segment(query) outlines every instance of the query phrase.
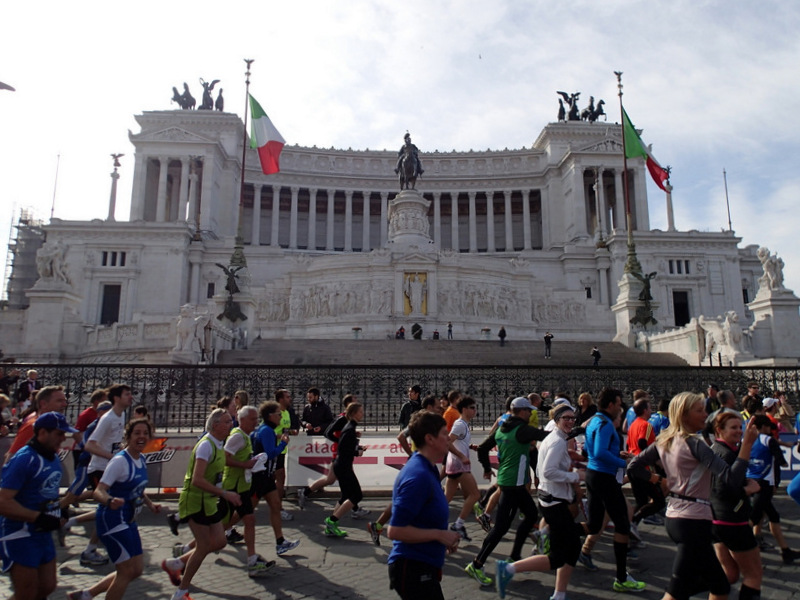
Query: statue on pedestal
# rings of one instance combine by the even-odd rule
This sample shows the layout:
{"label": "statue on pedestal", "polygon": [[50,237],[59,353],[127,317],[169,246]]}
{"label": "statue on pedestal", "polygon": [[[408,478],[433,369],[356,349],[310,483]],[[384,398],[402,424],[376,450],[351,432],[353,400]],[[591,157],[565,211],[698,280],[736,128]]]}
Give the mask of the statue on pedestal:
{"label": "statue on pedestal", "polygon": [[567,118],[570,121],[581,121],[580,114],[577,104],[580,94],[580,92],[576,92],[571,94],[561,91],[557,91],[557,94],[561,95],[564,100],[570,108]]}
{"label": "statue on pedestal", "polygon": [[177,103],[180,108],[184,110],[190,110],[195,109],[196,101],[189,91],[188,84],[184,82],[184,91],[182,94],[178,92],[177,88],[173,86],[173,95],[171,102]]}
{"label": "statue on pedestal", "polygon": [[200,78],[200,82],[202,86],[204,91],[202,101],[199,110],[214,110],[214,102],[211,93],[215,85],[221,80],[214,80],[209,83]]}
{"label": "statue on pedestal", "polygon": [[418,148],[412,143],[410,134],[407,131],[404,137],[405,143],[398,152],[398,159],[395,171],[398,174],[401,191],[405,189],[415,189],[416,178],[424,173],[420,161]]}
{"label": "statue on pedestal", "polygon": [[770,291],[784,290],[783,279],[784,281],[783,272],[784,262],[775,254],[771,254],[768,248],[764,247],[760,247],[757,252],[757,256],[761,262],[763,270],[763,274],[759,279],[759,292],[763,289]]}
{"label": "statue on pedestal", "polygon": [[198,330],[202,331],[205,325],[208,321],[208,315],[196,315],[191,305],[186,304],[180,307],[180,314],[177,324],[177,334],[176,345],[172,352],[190,352],[195,351],[195,343],[196,341],[200,349],[204,347],[203,343],[198,334]]}
{"label": "statue on pedestal", "polygon": [[47,242],[37,251],[36,260],[37,270],[41,281],[56,283],[70,284],[67,268],[65,264],[64,259],[66,252],[66,247],[60,242]]}

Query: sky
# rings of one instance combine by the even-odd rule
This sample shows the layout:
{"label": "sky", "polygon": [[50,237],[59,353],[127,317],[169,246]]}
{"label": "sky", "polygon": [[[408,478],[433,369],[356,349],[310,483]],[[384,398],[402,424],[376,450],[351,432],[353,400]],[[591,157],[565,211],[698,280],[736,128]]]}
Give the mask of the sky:
{"label": "sky", "polygon": [[[671,166],[676,227],[681,230],[719,231],[728,227],[723,173],[726,169],[733,231],[747,244],[765,245],[784,259],[786,286],[800,292],[800,251],[796,239],[800,198],[800,122],[795,105],[800,93],[800,3],[682,0],[643,2],[636,0],[571,1],[473,0],[226,1],[108,3],[91,1],[68,3],[46,0],[5,5],[0,38],[0,80],[17,91],[0,91],[0,258],[5,266],[5,243],[21,207],[31,209],[38,218],[86,219],[107,217],[113,153],[122,153],[116,219],[128,220],[134,159],[127,131],[139,132],[133,116],[147,110],[172,110],[172,88],[187,82],[198,101],[203,93],[198,79],[220,79],[226,110],[244,116],[244,58],[253,58],[251,90],[289,144],[348,149],[397,149],[407,129],[422,152],[530,148],[545,124],[557,120],[557,90],[581,91],[581,109],[592,95],[605,100],[610,123],[620,121],[614,71],[623,71],[625,109],[660,163]],[[652,228],[667,229],[664,194],[650,182],[648,190]]]}

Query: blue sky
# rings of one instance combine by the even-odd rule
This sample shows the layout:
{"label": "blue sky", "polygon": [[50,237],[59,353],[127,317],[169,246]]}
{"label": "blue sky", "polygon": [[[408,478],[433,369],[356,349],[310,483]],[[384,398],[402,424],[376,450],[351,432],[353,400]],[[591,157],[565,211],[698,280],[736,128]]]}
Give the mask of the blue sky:
{"label": "blue sky", "polygon": [[[5,240],[15,208],[30,207],[45,221],[50,215],[57,155],[61,155],[54,216],[66,219],[106,218],[112,152],[123,152],[117,218],[127,220],[134,161],[127,130],[138,131],[133,115],[143,111],[171,109],[171,88],[188,82],[196,98],[202,96],[198,78],[221,80],[228,112],[244,113],[244,58],[254,58],[251,89],[289,144],[343,148],[397,148],[407,128],[422,151],[477,150],[530,147],[543,127],[557,116],[557,90],[582,91],[581,104],[591,95],[606,100],[610,122],[619,121],[614,70],[622,70],[627,111],[660,162],[672,166],[676,223],[679,230],[717,231],[727,226],[722,170],[727,169],[733,228],[746,244],[766,245],[786,261],[786,285],[800,292],[800,252],[795,241],[800,197],[797,102],[800,90],[800,4],[782,2],[622,1],[399,1],[170,3],[145,0],[122,8],[106,2],[58,3],[17,3],[4,9],[4,31],[0,39],[0,80],[16,87],[17,92],[0,91],[0,188],[4,209],[0,218],[0,236]],[[651,227],[666,229],[663,192],[649,185]]]}

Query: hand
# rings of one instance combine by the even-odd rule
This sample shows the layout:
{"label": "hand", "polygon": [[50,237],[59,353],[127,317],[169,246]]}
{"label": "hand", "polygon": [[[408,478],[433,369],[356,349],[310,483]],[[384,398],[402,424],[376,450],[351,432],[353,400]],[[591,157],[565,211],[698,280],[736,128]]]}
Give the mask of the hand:
{"label": "hand", "polygon": [[491,481],[493,474],[492,470],[488,472],[486,472],[483,474],[483,478],[488,481]]}
{"label": "hand", "polygon": [[222,497],[232,504],[233,506],[237,507],[241,505],[241,499],[238,493],[231,490],[228,490],[223,493]]}
{"label": "hand", "polygon": [[108,509],[116,510],[120,509],[125,504],[125,500],[121,498],[117,497],[111,497],[107,505]]}
{"label": "hand", "polygon": [[247,461],[245,461],[245,469],[252,469],[253,465],[254,467],[257,462],[257,458],[252,458]]}
{"label": "hand", "polygon": [[289,438],[288,434],[284,433],[283,433],[281,437],[281,441],[288,444]]}
{"label": "hand", "polygon": [[447,529],[449,530],[442,530],[440,540],[443,545],[445,545],[447,553],[454,553],[458,548],[458,546],[461,540],[461,535],[457,532]]}
{"label": "hand", "polygon": [[159,504],[152,504],[150,507],[151,512],[155,514],[160,514],[163,507]]}
{"label": "hand", "polygon": [[634,455],[632,453],[625,451],[621,451],[619,454],[620,457],[627,461],[628,460],[632,459]]}
{"label": "hand", "polygon": [[756,480],[748,479],[747,478],[744,490],[747,495],[752,495],[760,491],[760,485]]}
{"label": "hand", "polygon": [[9,431],[8,427],[4,425],[0,426],[0,436],[4,436],[8,435]]}
{"label": "hand", "polygon": [[751,418],[747,425],[743,438],[742,445],[746,445],[750,446],[754,443],[758,436],[759,432],[755,425],[754,418]]}
{"label": "hand", "polygon": [[321,427],[317,426],[318,427],[313,427],[312,431],[315,433],[319,433],[321,431]]}

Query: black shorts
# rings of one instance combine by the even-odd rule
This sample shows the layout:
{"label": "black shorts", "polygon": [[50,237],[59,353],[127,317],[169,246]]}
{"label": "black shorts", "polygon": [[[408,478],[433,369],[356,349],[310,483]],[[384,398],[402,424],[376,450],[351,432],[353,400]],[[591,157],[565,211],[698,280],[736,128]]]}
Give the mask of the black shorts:
{"label": "black shorts", "polygon": [[243,517],[254,513],[254,508],[252,500],[252,490],[247,490],[247,491],[239,493],[240,500],[241,502],[239,506],[234,506],[228,501],[228,508],[227,521],[232,517],[234,512],[238,513],[240,517]]}
{"label": "black shorts", "polygon": [[261,499],[269,493],[277,490],[277,486],[273,475],[268,475],[264,472],[259,473],[254,473],[253,475],[251,491],[251,495],[256,497],[257,499]]}
{"label": "black shorts", "polygon": [[753,530],[749,523],[738,525],[734,525],[712,524],[712,538],[715,543],[722,543],[732,552],[745,552],[756,548],[758,544],[753,532]]}
{"label": "black shorts", "polygon": [[208,516],[202,510],[196,513],[192,514],[181,520],[181,522],[194,521],[196,524],[209,526],[221,522],[226,516],[228,512],[228,502],[220,497],[218,500],[216,512],[212,515]]}
{"label": "black shorts", "polygon": [[462,473],[458,473],[448,474],[446,475],[448,479],[450,479],[455,480],[459,478],[463,475],[463,471]]}
{"label": "black shorts", "polygon": [[390,589],[395,590],[402,600],[408,600],[443,600],[444,598],[441,587],[442,570],[432,565],[419,561],[399,557],[388,565]]}
{"label": "black shorts", "polygon": [[285,469],[286,455],[287,454],[281,454],[277,456],[275,470],[280,470]]}
{"label": "black shorts", "polygon": [[103,470],[98,470],[88,473],[88,487],[92,489],[96,489],[101,479],[104,472]]}

